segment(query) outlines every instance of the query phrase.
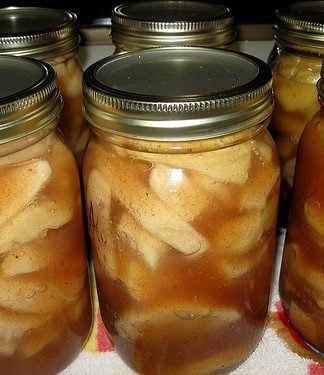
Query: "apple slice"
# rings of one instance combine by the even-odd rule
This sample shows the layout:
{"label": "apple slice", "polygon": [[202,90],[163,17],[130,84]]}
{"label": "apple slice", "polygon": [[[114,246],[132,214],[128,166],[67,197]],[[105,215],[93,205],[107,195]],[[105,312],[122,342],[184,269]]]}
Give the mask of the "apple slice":
{"label": "apple slice", "polygon": [[148,232],[130,215],[126,212],[124,212],[117,227],[117,230],[120,237],[126,240],[127,243],[134,252],[134,254],[140,254],[143,258],[143,259],[150,269],[156,269],[160,260],[168,249],[168,245],[164,242],[157,238],[153,236]]}
{"label": "apple slice", "polygon": [[40,201],[35,204],[33,203],[29,205],[22,211],[0,228],[0,254],[8,251],[13,243],[24,244],[40,236],[45,236],[47,231],[51,229],[56,229],[61,227],[72,219],[73,215],[73,207],[69,206],[60,205],[59,202],[51,201]]}
{"label": "apple slice", "polygon": [[40,161],[28,162],[12,167],[0,167],[0,227],[4,225],[8,220],[21,211],[36,198],[37,195],[48,181],[52,172],[49,162],[45,160],[38,160]]}
{"label": "apple slice", "polygon": [[[209,246],[207,239],[198,232],[187,222],[183,220],[179,214],[169,207],[156,196],[141,179],[135,163],[125,167],[125,160],[118,156],[105,153],[103,160],[107,162],[101,164],[100,168],[107,184],[109,184],[113,193],[119,202],[126,208],[139,224],[143,226],[150,233],[185,255],[200,254],[207,250]],[[110,173],[112,169],[115,173]]]}

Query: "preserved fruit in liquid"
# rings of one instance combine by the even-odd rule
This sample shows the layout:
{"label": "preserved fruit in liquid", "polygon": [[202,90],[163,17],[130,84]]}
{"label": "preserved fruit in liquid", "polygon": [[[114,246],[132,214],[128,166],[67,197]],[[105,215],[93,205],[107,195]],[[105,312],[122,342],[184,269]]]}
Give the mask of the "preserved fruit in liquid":
{"label": "preserved fruit in liquid", "polygon": [[39,7],[9,7],[0,9],[0,54],[32,57],[47,62],[53,66],[57,74],[59,87],[64,100],[64,104],[60,116],[58,126],[67,140],[81,169],[83,153],[90,134],[89,129],[83,119],[82,106],[83,102],[82,87],[82,80],[83,68],[78,58],[80,38],[76,15],[69,11]]}
{"label": "preserved fruit in liquid", "polygon": [[275,104],[269,129],[276,143],[281,163],[281,201],[283,218],[279,221],[285,226],[286,220],[288,213],[295,168],[297,150],[301,134],[306,124],[319,109],[319,105],[317,95],[316,84],[320,76],[321,64],[321,59],[318,57],[305,56],[301,57],[297,55],[281,53],[280,57],[273,67],[273,87],[275,95]]}
{"label": "preserved fruit in liquid", "polygon": [[[257,345],[262,336],[267,316],[272,273],[279,188],[279,162],[275,145],[267,129],[272,108],[271,69],[264,63],[234,52],[204,48],[173,47],[150,49],[111,56],[89,67],[84,74],[85,114],[93,132],[84,154],[83,181],[100,309],[104,324],[116,350],[130,367],[141,374],[164,374],[203,375],[228,370],[247,358]],[[218,81],[211,79],[215,75],[224,78]],[[253,111],[245,111],[250,105]]]}
{"label": "preserved fruit in liquid", "polygon": [[301,137],[298,151],[291,208],[290,212],[284,249],[280,281],[280,292],[286,313],[291,323],[309,345],[323,356],[324,352],[324,217],[324,195],[323,191],[324,177],[322,172],[322,166],[324,162],[324,113],[322,109],[306,126]]}
{"label": "preserved fruit in liquid", "polygon": [[320,77],[321,65],[321,60],[324,55],[323,43],[324,39],[324,32],[323,1],[301,1],[285,5],[275,10],[274,37],[276,41],[268,59],[273,71],[274,109],[269,129],[277,145],[281,166],[281,186],[278,225],[286,228],[295,168],[297,150],[301,134],[306,124],[319,109],[317,97],[316,83]]}
{"label": "preserved fruit in liquid", "polygon": [[55,79],[54,69],[48,64],[37,60],[11,56],[0,56],[0,81],[5,83],[0,92],[0,300],[0,363],[1,373],[11,375],[36,374],[56,374],[67,366],[80,353],[91,329],[92,313],[85,242],[84,225],[78,169],[73,155],[61,133],[56,130],[59,113],[61,109],[61,100]]}
{"label": "preserved fruit in liquid", "polygon": [[[265,133],[255,141],[248,141],[225,149],[196,154],[173,155],[121,149],[117,146],[108,146],[95,140],[90,141],[85,157],[85,188],[87,192],[89,223],[100,303],[103,320],[114,343],[123,357],[140,373],[149,374],[152,368],[156,374],[207,374],[219,367],[227,368],[237,364],[237,358],[245,358],[254,348],[262,334],[266,318],[271,279],[279,178],[279,169],[274,146]],[[236,332],[234,336],[228,334],[228,329]]]}

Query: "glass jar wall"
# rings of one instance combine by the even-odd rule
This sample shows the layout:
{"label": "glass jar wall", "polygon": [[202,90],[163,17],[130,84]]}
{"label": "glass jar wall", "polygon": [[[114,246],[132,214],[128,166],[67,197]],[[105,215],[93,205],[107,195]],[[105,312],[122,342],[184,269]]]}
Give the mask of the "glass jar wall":
{"label": "glass jar wall", "polygon": [[284,307],[290,321],[294,327],[311,347],[324,357],[324,216],[324,194],[323,190],[324,176],[323,170],[324,156],[324,86],[323,82],[324,74],[322,69],[322,77],[318,85],[321,108],[307,124],[300,139],[296,165],[291,208],[289,218],[280,279],[280,292]]}
{"label": "glass jar wall", "polygon": [[57,87],[53,67],[37,60],[16,57],[0,56],[0,160],[0,286],[0,368],[2,373],[7,375],[44,374],[56,374],[67,366],[81,351],[91,328],[92,314],[87,265],[78,169],[71,151],[62,136],[56,129],[62,102]]}
{"label": "glass jar wall", "polygon": [[9,7],[0,9],[0,54],[34,57],[50,63],[56,71],[58,78],[58,84],[64,100],[64,104],[59,121],[58,126],[66,138],[75,156],[80,167],[81,167],[83,152],[89,137],[89,130],[83,121],[82,106],[83,99],[82,94],[82,79],[83,69],[78,59],[78,50],[80,39],[76,15],[68,11],[36,7]]}
{"label": "glass jar wall", "polygon": [[[150,49],[117,55],[100,61],[87,68],[84,76],[85,94],[85,115],[91,124],[92,134],[84,156],[83,179],[101,315],[110,338],[121,357],[140,374],[208,374],[235,367],[253,351],[262,336],[267,315],[271,282],[279,189],[279,162],[274,143],[267,130],[272,108],[271,69],[264,63],[251,57],[227,51],[199,48],[176,48]],[[210,77],[223,77],[217,81]]]}
{"label": "glass jar wall", "polygon": [[324,15],[323,11],[324,1],[309,1],[292,4],[277,10],[275,14],[276,18],[274,29],[275,45],[269,57],[268,61],[273,71],[273,84],[275,103],[272,119],[269,129],[277,145],[281,164],[281,193],[279,213],[279,226],[286,226],[291,194],[298,145],[301,134],[307,122],[319,108],[317,97],[316,84],[320,76],[321,60],[324,54]]}

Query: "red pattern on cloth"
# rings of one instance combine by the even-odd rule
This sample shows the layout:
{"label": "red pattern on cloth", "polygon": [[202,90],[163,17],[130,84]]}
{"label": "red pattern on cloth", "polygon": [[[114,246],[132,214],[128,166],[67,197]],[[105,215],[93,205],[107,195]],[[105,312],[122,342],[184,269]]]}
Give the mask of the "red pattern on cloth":
{"label": "red pattern on cloth", "polygon": [[296,343],[300,345],[303,349],[308,349],[308,347],[302,338],[298,333],[293,327],[290,322],[284,310],[282,303],[280,301],[276,301],[278,302],[275,302],[275,307],[277,316],[287,329],[287,330]]}
{"label": "red pattern on cloth", "polygon": [[324,365],[316,364],[309,364],[308,367],[308,375],[324,375]]}
{"label": "red pattern on cloth", "polygon": [[98,310],[97,315],[97,326],[98,328],[96,340],[97,340],[97,348],[98,352],[105,352],[114,351],[114,349],[113,345],[108,338],[106,333],[102,319],[100,314]]}

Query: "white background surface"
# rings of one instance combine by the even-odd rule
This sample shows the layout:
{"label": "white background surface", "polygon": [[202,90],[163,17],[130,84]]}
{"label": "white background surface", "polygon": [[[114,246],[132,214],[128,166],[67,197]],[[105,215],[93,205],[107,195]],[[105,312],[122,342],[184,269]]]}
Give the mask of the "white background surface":
{"label": "white background surface", "polygon": [[[232,48],[233,50],[242,52],[247,53],[266,61],[271,50],[274,44],[274,41],[241,41],[239,42],[235,42]],[[86,68],[94,62],[114,53],[114,45],[89,45],[80,47],[80,51],[79,55],[81,63],[83,64],[84,68]]]}

